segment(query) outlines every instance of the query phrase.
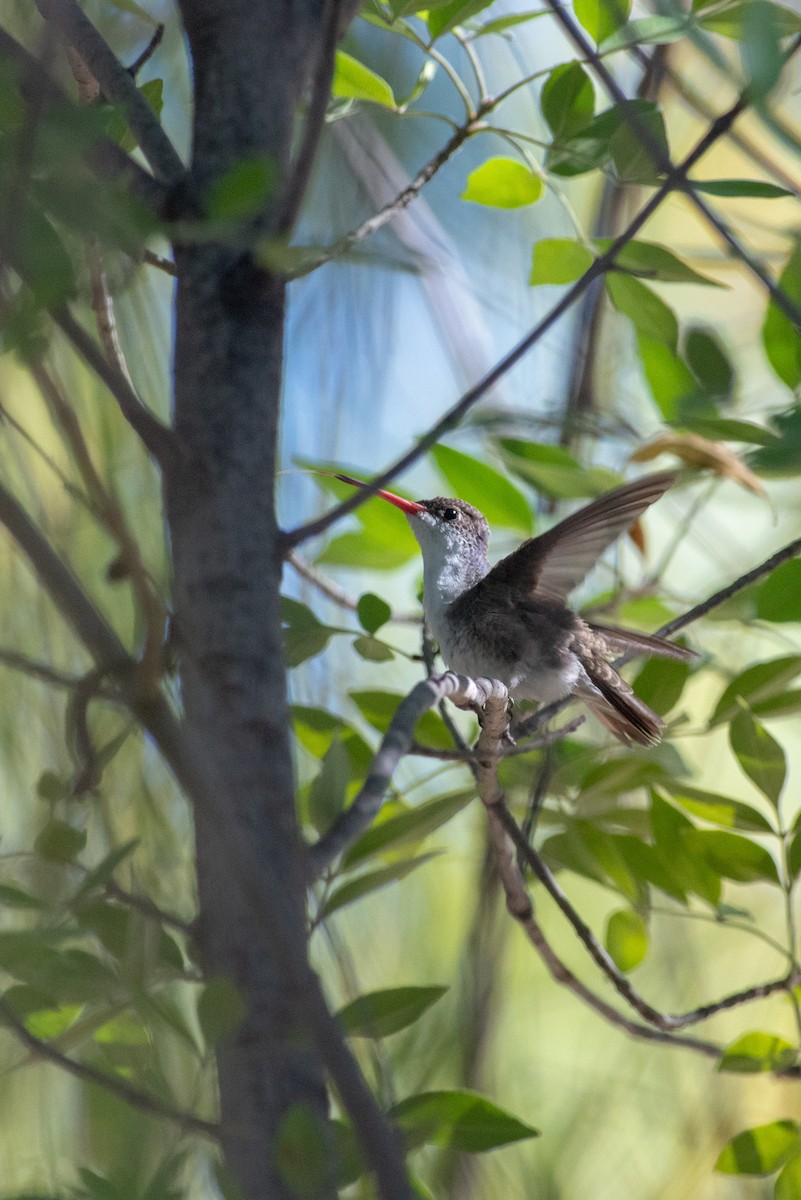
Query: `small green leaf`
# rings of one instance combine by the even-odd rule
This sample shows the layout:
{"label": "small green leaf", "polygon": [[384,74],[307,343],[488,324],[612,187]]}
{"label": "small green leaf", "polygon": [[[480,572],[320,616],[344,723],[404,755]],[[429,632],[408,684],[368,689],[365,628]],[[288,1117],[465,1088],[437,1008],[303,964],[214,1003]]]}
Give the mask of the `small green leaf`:
{"label": "small green leaf", "polygon": [[534,244],[532,266],[529,282],[532,286],[545,284],[556,285],[572,283],[583,275],[593,263],[594,257],[590,251],[579,242],[572,239],[554,238],[545,238]]}
{"label": "small green leaf", "polygon": [[696,380],[684,362],[670,345],[639,333],[637,337],[637,345],[644,373],[654,399],[665,421],[675,421],[682,411],[682,403],[699,391]]}
{"label": "small green leaf", "polygon": [[779,565],[760,585],[757,594],[757,614],[762,619],[774,622],[801,621],[801,559],[794,559]]}
{"label": "small green leaf", "polygon": [[27,909],[40,909],[45,907],[45,902],[15,886],[0,883],[0,906],[4,905],[11,908]]}
{"label": "small green leaf", "polygon": [[226,977],[208,979],[199,998],[197,1008],[198,1019],[206,1042],[211,1047],[218,1045],[221,1040],[232,1032],[243,1020],[247,1011],[244,999],[234,982]]}
{"label": "small green leaf", "polygon": [[783,749],[746,707],[732,721],[730,727],[730,740],[732,748],[743,770],[757,787],[777,808],[786,777],[786,762]]}
{"label": "small green leaf", "polygon": [[612,274],[606,276],[605,285],[610,298],[616,309],[631,320],[637,332],[655,341],[664,343],[675,352],[678,338],[678,323],[674,313],[653,291],[640,281],[630,276],[619,274]]}
{"label": "small green leaf", "polygon": [[407,1027],[416,1021],[448,991],[447,987],[426,987],[411,986],[382,990],[360,996],[342,1008],[337,1014],[337,1019],[347,1036],[363,1037],[378,1039],[388,1036]]}
{"label": "small green leaf", "polygon": [[431,3],[427,15],[427,24],[430,36],[434,40],[460,25],[490,6],[493,0],[451,0],[445,4]]}
{"label": "small green leaf", "polygon": [[760,812],[744,803],[715,793],[710,793],[676,779],[665,779],[660,782],[661,789],[667,792],[683,809],[704,820],[723,827],[759,832],[771,832],[772,826]]}
{"label": "small green leaf", "polygon": [[435,857],[432,852],[412,858],[400,860],[388,865],[350,879],[333,890],[318,912],[319,921],[328,917],[336,911],[387,885],[401,880],[413,871]]}
{"label": "small green leaf", "polygon": [[718,1069],[723,1072],[746,1073],[756,1073],[780,1070],[795,1062],[796,1050],[789,1042],[778,1036],[762,1032],[753,1032],[741,1036],[727,1046],[721,1058]]}
{"label": "small green leaf", "polygon": [[344,807],[347,788],[351,774],[351,765],[347,751],[341,740],[334,740],[324,755],[320,771],[312,782],[309,790],[308,807],[309,819],[318,831],[326,829],[340,813]]}
{"label": "small green leaf", "polygon": [[108,1045],[130,1045],[137,1046],[149,1044],[151,1040],[150,1033],[143,1023],[134,1015],[129,1012],[124,1012],[114,1016],[96,1030],[93,1036],[96,1043]]}
{"label": "small green leaf", "polygon": [[604,55],[633,45],[656,44],[669,44],[683,38],[692,27],[692,22],[687,16],[661,16],[657,15],[629,21],[604,40],[600,49]]}
{"label": "small green leaf", "polygon": [[575,0],[574,7],[575,16],[598,45],[628,21],[632,0]]}
{"label": "small green leaf", "polygon": [[329,1124],[316,1112],[301,1104],[295,1104],[287,1109],[281,1119],[271,1147],[271,1157],[285,1187],[281,1189],[285,1194],[309,1199],[331,1194],[333,1136]]}
{"label": "small green leaf", "polygon": [[792,880],[795,880],[801,872],[801,831],[795,833],[790,842],[787,852],[787,864],[789,873]]}
{"label": "small green leaf", "polygon": [[340,630],[322,624],[307,606],[289,597],[280,596],[280,607],[284,636],[284,644],[287,666],[294,667],[324,651],[331,637]]}
{"label": "small green leaf", "polygon": [[762,181],[738,179],[724,180],[699,180],[693,179],[691,183],[695,191],[714,196],[728,198],[771,199],[780,199],[794,196],[793,192],[777,185]]}
{"label": "small green leaf", "polygon": [[[801,334],[792,321],[771,301],[768,306],[762,332],[763,342],[767,358],[776,373],[789,389],[795,390],[801,383]],[[798,241],[777,282],[783,293],[798,306],[801,306],[801,241]]]}
{"label": "small green leaf", "polygon": [[263,155],[257,155],[236,163],[214,182],[209,194],[207,209],[209,217],[218,220],[237,220],[249,218],[263,211],[275,188],[277,173],[273,160]]}
{"label": "small green leaf", "polygon": [[370,634],[374,634],[390,619],[392,614],[390,606],[379,596],[369,592],[363,594],[360,598],[357,605],[357,616],[363,628]]}
{"label": "small green leaf", "polygon": [[[348,693],[367,721],[382,734],[386,732],[404,697],[401,693],[388,692],[375,690],[361,690]],[[432,709],[420,716],[415,728],[415,737],[428,746],[438,749],[453,749],[453,740],[440,715]]]}
{"label": "small green leaf", "polygon": [[94,868],[88,872],[76,893],[73,899],[77,899],[86,895],[93,890],[103,888],[110,879],[116,869],[122,862],[134,852],[139,843],[140,838],[134,838],[113,850]]}
{"label": "small green leaf", "polygon": [[684,416],[680,422],[682,427],[697,433],[712,440],[739,442],[763,446],[771,446],[777,442],[776,436],[768,430],[751,422],[727,418],[716,418],[694,417],[688,418]]}
{"label": "small green leaf", "polygon": [[489,159],[469,174],[466,187],[461,195],[461,199],[484,205],[509,209],[526,206],[534,203],[541,197],[543,189],[542,179],[524,164],[513,158],[498,156]]}
{"label": "small green leaf", "polygon": [[332,85],[332,95],[343,98],[352,98],[372,102],[393,109],[397,107],[393,92],[386,80],[344,51],[338,50],[336,54],[334,79]]}
{"label": "small green leaf", "polygon": [[[702,17],[698,23],[703,29],[742,41],[747,35],[745,23],[747,12],[752,0],[742,0],[738,3],[728,4]],[[801,32],[801,17],[797,12],[776,3],[769,6],[774,10],[772,20],[778,30],[780,37],[792,36]]]}
{"label": "small green leaf", "polygon": [[372,637],[360,637],[354,639],[352,645],[359,655],[365,660],[375,662],[386,662],[394,659],[394,654],[391,648],[381,641]]}
{"label": "small green leaf", "polygon": [[546,494],[557,499],[575,499],[598,495],[620,484],[620,477],[604,468],[583,468],[570,453],[561,447],[515,439],[503,438],[498,444],[507,467],[515,474]]}
{"label": "small green leaf", "polygon": [[[688,330],[684,343],[684,352],[687,363],[706,391],[712,396],[729,399],[735,383],[735,372],[729,357],[717,336],[708,330],[695,326]],[[731,422],[735,427],[738,422]]]}
{"label": "small green leaf", "polygon": [[404,842],[421,840],[452,818],[474,798],[474,791],[468,790],[439,797],[390,816],[367,831],[350,849],[344,857],[344,865],[350,867],[368,857]]}
{"label": "small green leaf", "polygon": [[801,1153],[790,1158],[781,1170],[774,1185],[773,1200],[797,1200],[801,1194]]}
{"label": "small green leaf", "polygon": [[[716,287],[722,286],[719,282],[696,271],[670,250],[658,243],[633,240],[621,249],[615,259],[616,266],[628,271],[641,274],[648,279],[657,282],[692,283]],[[613,245],[613,239],[597,239],[595,243],[602,254]]]}
{"label": "small green leaf", "polygon": [[710,727],[729,721],[740,711],[739,698],[745,701],[751,707],[784,691],[787,685],[801,673],[801,655],[792,655],[762,662],[748,668],[739,675],[726,687],[719,700],[710,721]]}
{"label": "small green leaf", "polygon": [[799,1127],[797,1122],[789,1120],[779,1120],[744,1131],[732,1139],[721,1153],[715,1165],[715,1170],[725,1174],[748,1175],[767,1175],[778,1169],[799,1147]]}
{"label": "small green leaf", "polygon": [[591,79],[579,62],[560,64],[551,71],[543,85],[540,97],[542,115],[550,128],[555,141],[565,140],[584,127],[594,114],[595,94]]}
{"label": "small green leaf", "polygon": [[605,947],[621,972],[629,972],[641,963],[648,953],[649,941],[647,927],[639,914],[629,908],[617,911],[610,915],[606,928]]}
{"label": "small green leaf", "polygon": [[539,1136],[539,1132],[476,1093],[465,1090],[429,1092],[410,1097],[393,1106],[388,1115],[400,1129],[410,1150],[421,1145],[433,1145],[467,1153],[481,1152],[524,1139]]}
{"label": "small green leaf", "polygon": [[83,1011],[83,1006],[79,1004],[71,1004],[49,1009],[42,1009],[31,1013],[25,1017],[25,1026],[32,1035],[42,1040],[58,1037],[68,1029]]}
{"label": "small green leaf", "polygon": [[503,33],[514,26],[541,18],[548,15],[547,9],[534,11],[512,14],[488,21],[473,33],[473,38],[499,33]]}
{"label": "small green leaf", "polygon": [[[626,101],[619,105],[621,121],[609,142],[610,153],[618,179],[623,183],[655,184],[661,179],[664,169],[663,163],[670,158],[664,119],[661,111],[655,105],[645,109],[636,101]],[[631,119],[626,120],[627,113]]]}
{"label": "small green leaf", "polygon": [[44,770],[37,781],[36,788],[37,795],[51,804],[68,797],[70,793],[70,783],[51,770]]}
{"label": "small green leaf", "polygon": [[677,704],[680,699],[691,670],[690,664],[669,659],[658,659],[654,657],[648,660],[633,680],[634,691],[639,698],[660,715],[665,715]]}
{"label": "small green leaf", "polygon": [[748,84],[749,98],[756,101],[765,99],[778,83],[784,63],[784,59],[780,42],[783,35],[777,7],[768,0],[749,0],[743,11],[743,26],[740,53]]}
{"label": "small green leaf", "polygon": [[497,525],[516,530],[528,536],[533,532],[533,519],[531,507],[523,493],[508,480],[503,474],[479,459],[447,446],[439,445],[432,449],[431,455],[438,469],[455,495],[480,508],[491,525]]}
{"label": "small green leaf", "polygon": [[84,847],[86,843],[87,837],[85,830],[78,830],[65,821],[52,820],[44,827],[35,840],[35,849],[44,858],[51,861],[65,863],[72,862]]}
{"label": "small green leaf", "polygon": [[775,861],[765,848],[743,837],[729,832],[688,829],[682,834],[687,852],[699,856],[718,874],[739,883],[765,882],[778,883],[779,879]]}

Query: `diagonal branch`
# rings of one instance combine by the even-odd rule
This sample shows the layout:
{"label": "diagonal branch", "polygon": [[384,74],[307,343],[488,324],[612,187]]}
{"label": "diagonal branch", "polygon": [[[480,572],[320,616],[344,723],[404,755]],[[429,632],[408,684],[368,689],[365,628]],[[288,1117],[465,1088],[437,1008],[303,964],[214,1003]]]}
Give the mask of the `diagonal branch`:
{"label": "diagonal branch", "polygon": [[417,440],[412,448],[352,496],[320,517],[286,533],[285,540],[287,550],[296,547],[300,542],[319,535],[356,508],[416,462],[451,429],[455,427],[472,407],[538,343],[564,313],[568,311],[596,279],[600,278],[612,268],[619,253],[636,235],[666,198],[686,181],[687,174],[712,145],[723,136],[748,105],[744,95],[711,125],[696,145],[656,190],[650,199],[609,247],[567,291],[547,315],[437,422]]}
{"label": "diagonal branch", "polygon": [[177,186],[186,176],[185,167],[151,107],[138,89],[132,75],[116,56],[98,31],[74,0],[35,0],[41,16],[56,28],[65,40],[80,56],[108,99],[120,106],[139,145],[157,179],[170,186]]}

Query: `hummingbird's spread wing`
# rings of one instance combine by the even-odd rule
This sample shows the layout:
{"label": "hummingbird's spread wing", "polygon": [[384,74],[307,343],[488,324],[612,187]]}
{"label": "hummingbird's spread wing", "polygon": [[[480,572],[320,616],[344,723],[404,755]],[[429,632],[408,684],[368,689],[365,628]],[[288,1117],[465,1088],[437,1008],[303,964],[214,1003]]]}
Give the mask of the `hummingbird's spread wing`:
{"label": "hummingbird's spread wing", "polygon": [[514,588],[531,597],[540,597],[563,602],[594,565],[609,545],[635,522],[645,509],[661,497],[677,478],[676,472],[665,472],[648,476],[609,492],[570,516],[542,535],[524,542],[518,549],[499,562],[488,575],[487,579]]}

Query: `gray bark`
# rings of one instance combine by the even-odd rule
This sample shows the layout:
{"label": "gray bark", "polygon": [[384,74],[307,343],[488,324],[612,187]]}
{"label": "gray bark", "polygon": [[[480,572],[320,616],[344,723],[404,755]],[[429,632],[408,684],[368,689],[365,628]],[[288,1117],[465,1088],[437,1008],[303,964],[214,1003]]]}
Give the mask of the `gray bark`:
{"label": "gray bark", "polygon": [[[228,819],[245,831],[262,870],[283,893],[289,926],[283,932],[302,946],[306,937],[302,849],[295,820],[286,695],[278,604],[281,558],[273,507],[274,460],[279,406],[285,295],[283,283],[255,266],[248,252],[220,245],[195,245],[178,248],[175,371],[175,422],[182,467],[168,473],[166,495],[174,564],[176,629],[179,637],[186,722],[228,790]],[[232,977],[247,1003],[248,1016],[218,1054],[220,1100],[227,1162],[249,1200],[291,1196],[273,1161],[275,1136],[287,1111],[298,1104],[324,1118],[326,1100],[322,1070],[298,1018],[304,1007],[278,962],[265,960],[238,876],[203,809],[197,811],[196,827],[201,949],[206,974]],[[200,212],[210,185],[231,167],[252,155],[270,155],[280,180],[287,171],[294,111],[319,34],[322,8],[312,0],[185,0],[182,9],[193,61],[195,113],[193,153],[185,205]],[[270,232],[269,210],[252,223],[253,235]]]}

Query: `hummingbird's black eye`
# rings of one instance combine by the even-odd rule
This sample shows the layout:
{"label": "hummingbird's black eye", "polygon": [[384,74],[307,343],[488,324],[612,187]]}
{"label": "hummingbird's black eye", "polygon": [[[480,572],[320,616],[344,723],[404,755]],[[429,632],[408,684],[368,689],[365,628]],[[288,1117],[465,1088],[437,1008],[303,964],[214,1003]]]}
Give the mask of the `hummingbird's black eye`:
{"label": "hummingbird's black eye", "polygon": [[458,510],[449,506],[448,508],[444,509],[442,513],[443,519],[447,521],[453,521],[457,519],[459,514]]}

